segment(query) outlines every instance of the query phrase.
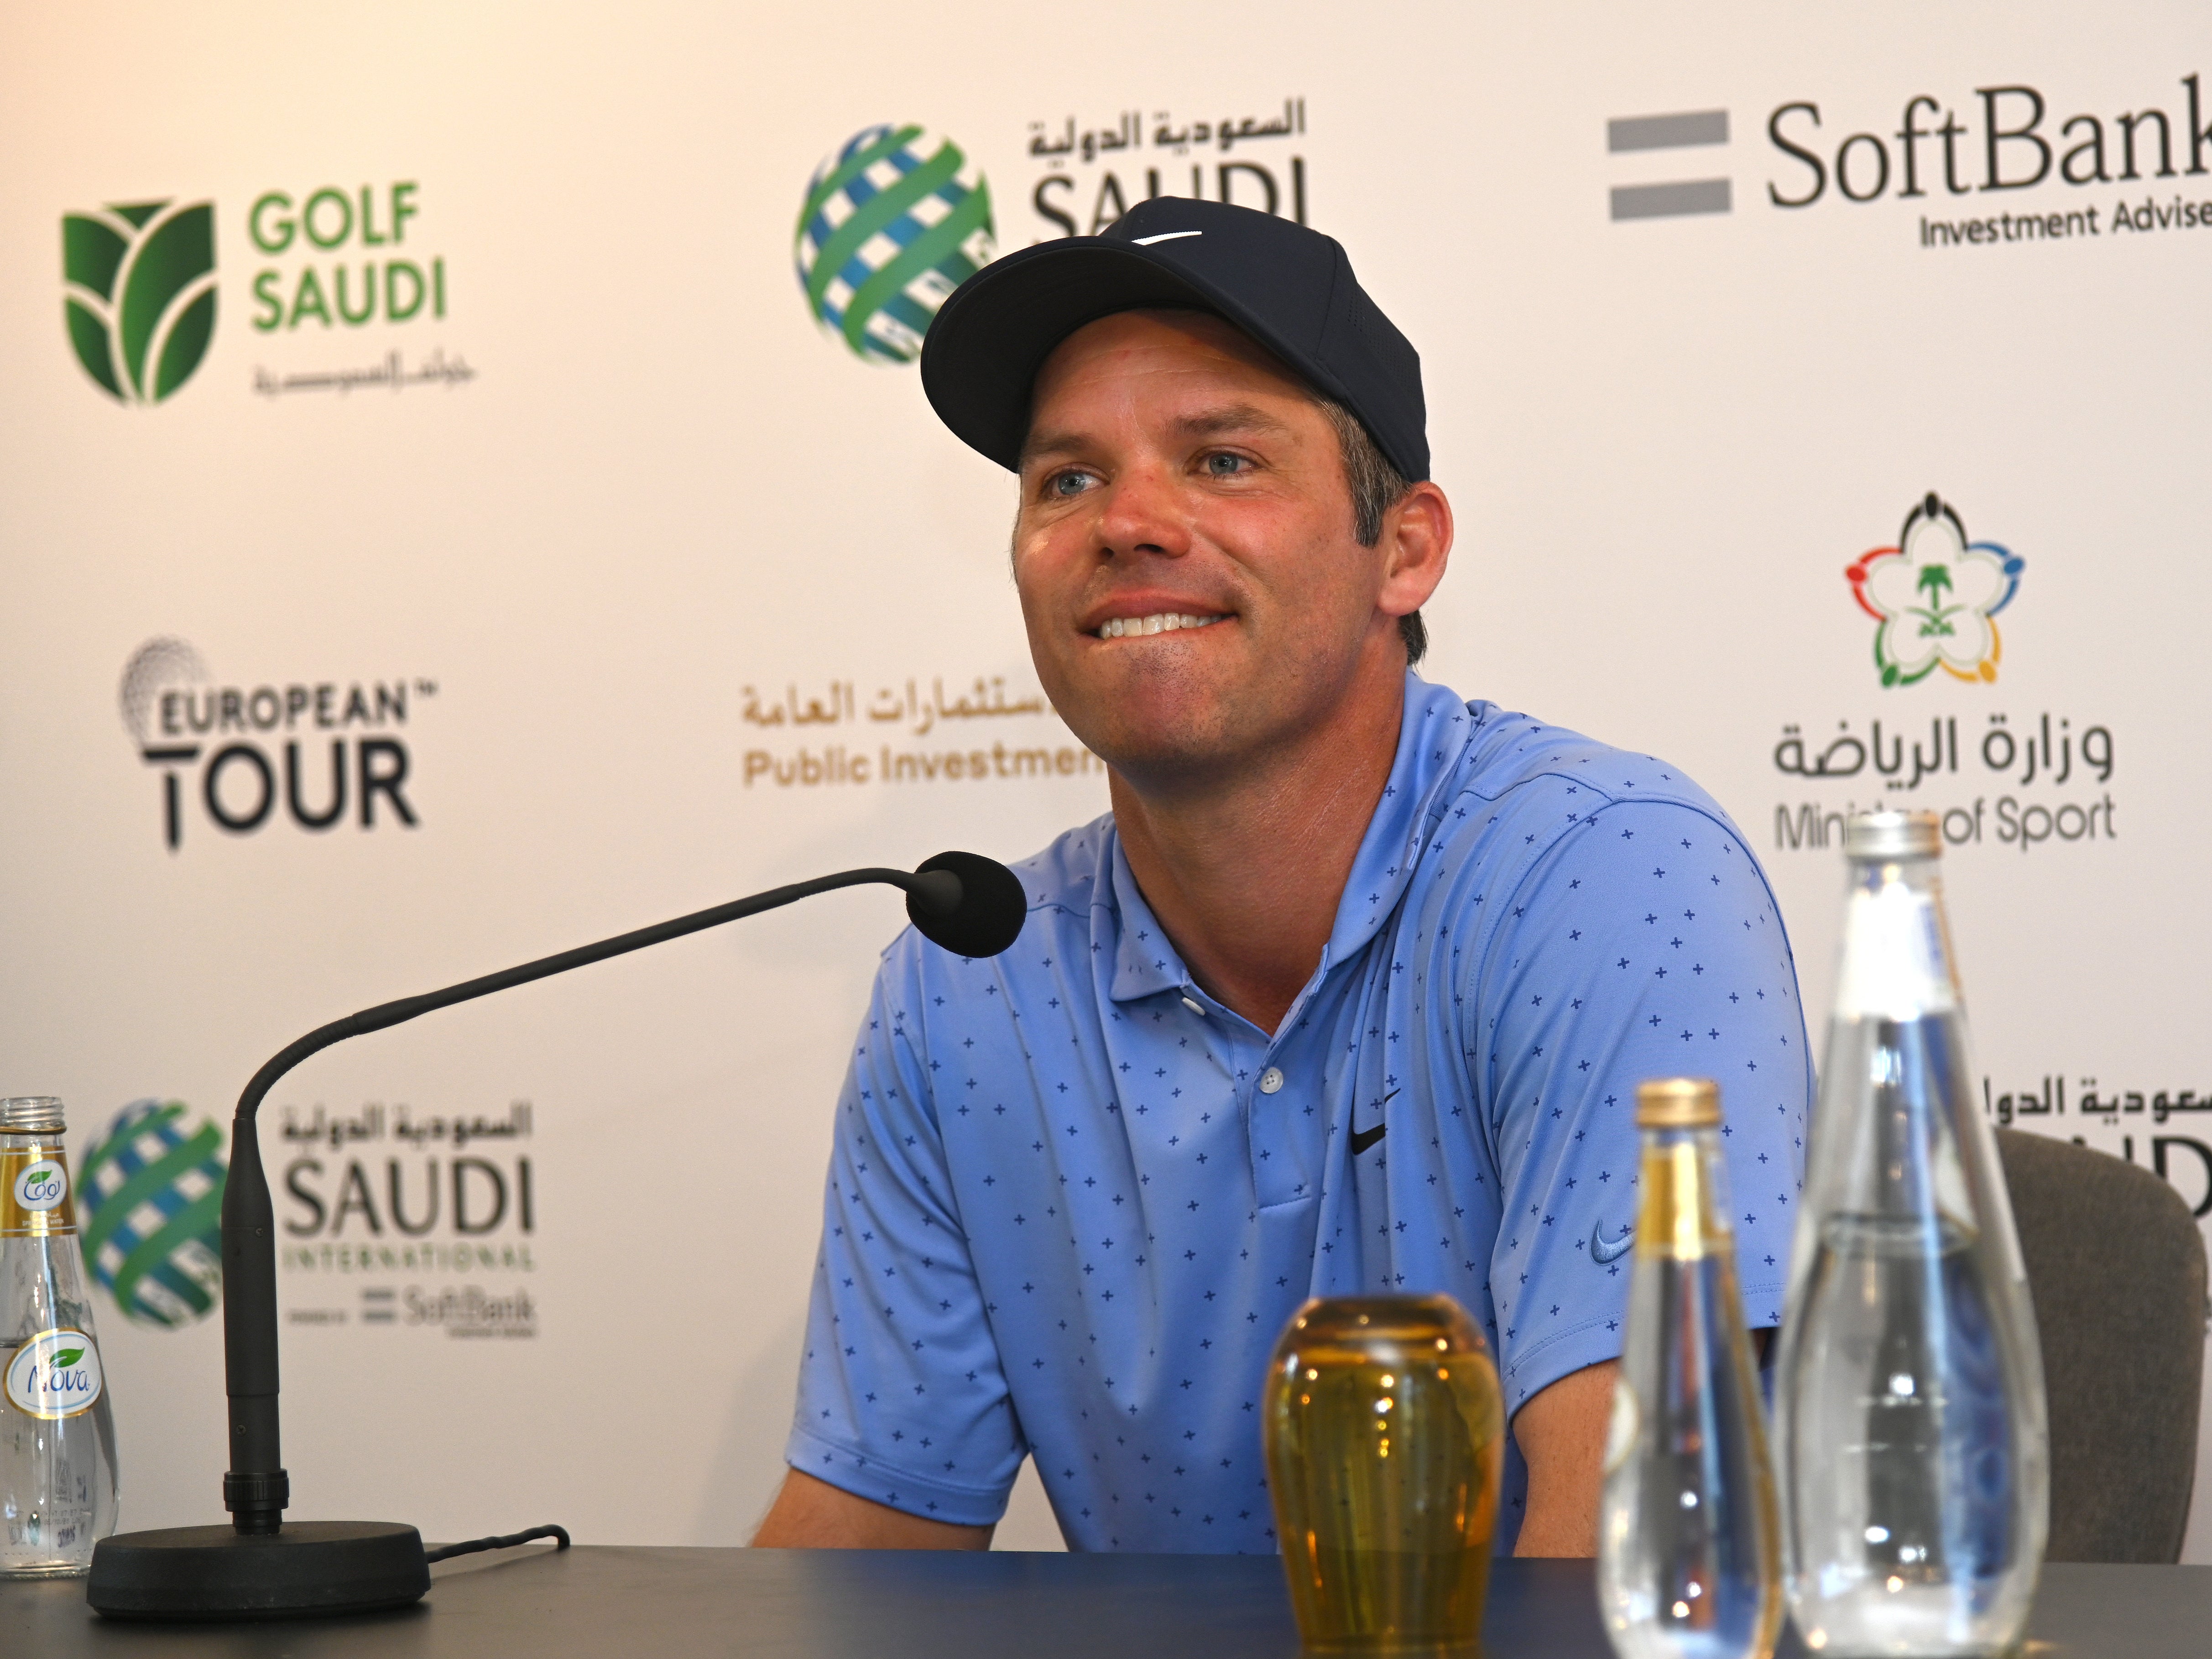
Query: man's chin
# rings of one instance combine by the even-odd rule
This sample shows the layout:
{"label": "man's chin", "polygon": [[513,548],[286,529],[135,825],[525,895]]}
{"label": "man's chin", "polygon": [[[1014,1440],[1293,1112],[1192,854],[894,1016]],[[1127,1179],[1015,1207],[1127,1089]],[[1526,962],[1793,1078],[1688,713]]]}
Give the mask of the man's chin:
{"label": "man's chin", "polygon": [[1089,750],[1140,787],[1170,787],[1195,777],[1219,781],[1224,768],[1233,767],[1248,749],[1232,726],[1215,708],[1182,707],[1164,710],[1123,705],[1114,708],[1107,719],[1069,723]]}

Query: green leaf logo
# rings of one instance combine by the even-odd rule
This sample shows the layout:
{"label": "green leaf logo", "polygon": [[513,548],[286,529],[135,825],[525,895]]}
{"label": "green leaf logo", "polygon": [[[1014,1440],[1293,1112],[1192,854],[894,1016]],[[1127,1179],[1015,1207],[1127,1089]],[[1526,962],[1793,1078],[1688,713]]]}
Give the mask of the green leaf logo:
{"label": "green leaf logo", "polygon": [[64,1369],[76,1364],[82,1357],[85,1351],[82,1348],[58,1349],[52,1357],[52,1364],[53,1369]]}
{"label": "green leaf logo", "polygon": [[198,368],[212,338],[216,312],[213,206],[206,202],[179,206],[160,201],[113,205],[96,213],[68,215],[62,219],[65,323],[71,343],[86,373],[118,401],[150,404],[164,400],[184,385]]}

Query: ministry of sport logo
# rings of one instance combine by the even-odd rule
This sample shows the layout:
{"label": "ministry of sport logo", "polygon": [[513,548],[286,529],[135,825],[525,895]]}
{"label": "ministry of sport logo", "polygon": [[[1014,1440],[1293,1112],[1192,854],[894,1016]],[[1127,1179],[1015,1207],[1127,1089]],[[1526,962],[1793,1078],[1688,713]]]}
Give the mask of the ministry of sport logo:
{"label": "ministry of sport logo", "polygon": [[1873,655],[1884,687],[1914,685],[1940,669],[1957,679],[1976,684],[1996,681],[2002,642],[1995,619],[2015,598],[2025,561],[1998,543],[1971,540],[1955,508],[1931,491],[1907,514],[1897,544],[1873,549],[1844,572],[1858,605],[1876,622]]}
{"label": "ministry of sport logo", "polygon": [[179,390],[199,367],[213,336],[216,313],[213,204],[161,200],[111,205],[96,212],[65,215],[62,222],[65,325],[76,357],[91,379],[119,403],[160,403]]}
{"label": "ministry of sport logo", "polygon": [[993,258],[994,233],[988,183],[956,143],[911,125],[878,125],[858,132],[822,162],[809,182],[795,231],[795,270],[808,307],[818,321],[863,360],[888,364],[913,362],[936,312],[955,288]]}

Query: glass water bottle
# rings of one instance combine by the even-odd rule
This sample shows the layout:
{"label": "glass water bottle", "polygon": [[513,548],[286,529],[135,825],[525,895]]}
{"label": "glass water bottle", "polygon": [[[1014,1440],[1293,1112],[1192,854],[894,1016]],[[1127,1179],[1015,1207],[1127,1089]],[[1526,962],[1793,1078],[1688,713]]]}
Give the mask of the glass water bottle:
{"label": "glass water bottle", "polygon": [[4,1372],[4,1398],[0,1400],[0,1577],[64,1577],[85,1573],[96,1542],[114,1530],[118,1510],[118,1480],[112,1421],[79,1255],[61,1101],[34,1097],[0,1100],[0,1372]]}
{"label": "glass water bottle", "polygon": [[1852,817],[1844,831],[1850,878],[1842,963],[1793,1254],[1775,1402],[1790,1607],[1808,1648],[1831,1656],[1998,1655],[2021,1638],[2046,1543],[2048,1474],[2045,1393],[2033,1309],[1993,1135],[1977,1103],[1937,869],[1942,839],[1933,815],[1887,812]]}
{"label": "glass water bottle", "polygon": [[1769,1659],[1782,1621],[1779,1528],[1759,1384],[1741,1313],[1721,1143],[1719,1087],[1710,1079],[1677,1079],[1643,1083],[1638,1092],[1641,1194],[1626,1322],[1607,1447],[1597,1559],[1600,1608],[1609,1638],[1620,1659]]}

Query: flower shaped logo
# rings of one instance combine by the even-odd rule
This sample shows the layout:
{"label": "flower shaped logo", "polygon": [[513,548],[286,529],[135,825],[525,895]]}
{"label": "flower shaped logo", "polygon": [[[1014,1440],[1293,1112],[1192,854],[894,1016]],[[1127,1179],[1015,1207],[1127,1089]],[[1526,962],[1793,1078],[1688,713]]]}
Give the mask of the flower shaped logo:
{"label": "flower shaped logo", "polygon": [[1962,681],[1994,682],[2002,645],[1994,618],[2015,596],[2025,561],[1996,543],[1970,542],[1957,512],[1931,491],[1906,517],[1898,545],[1872,550],[1845,570],[1858,605],[1878,623],[1874,653],[1884,686],[1910,685],[1925,678],[1938,667]]}

